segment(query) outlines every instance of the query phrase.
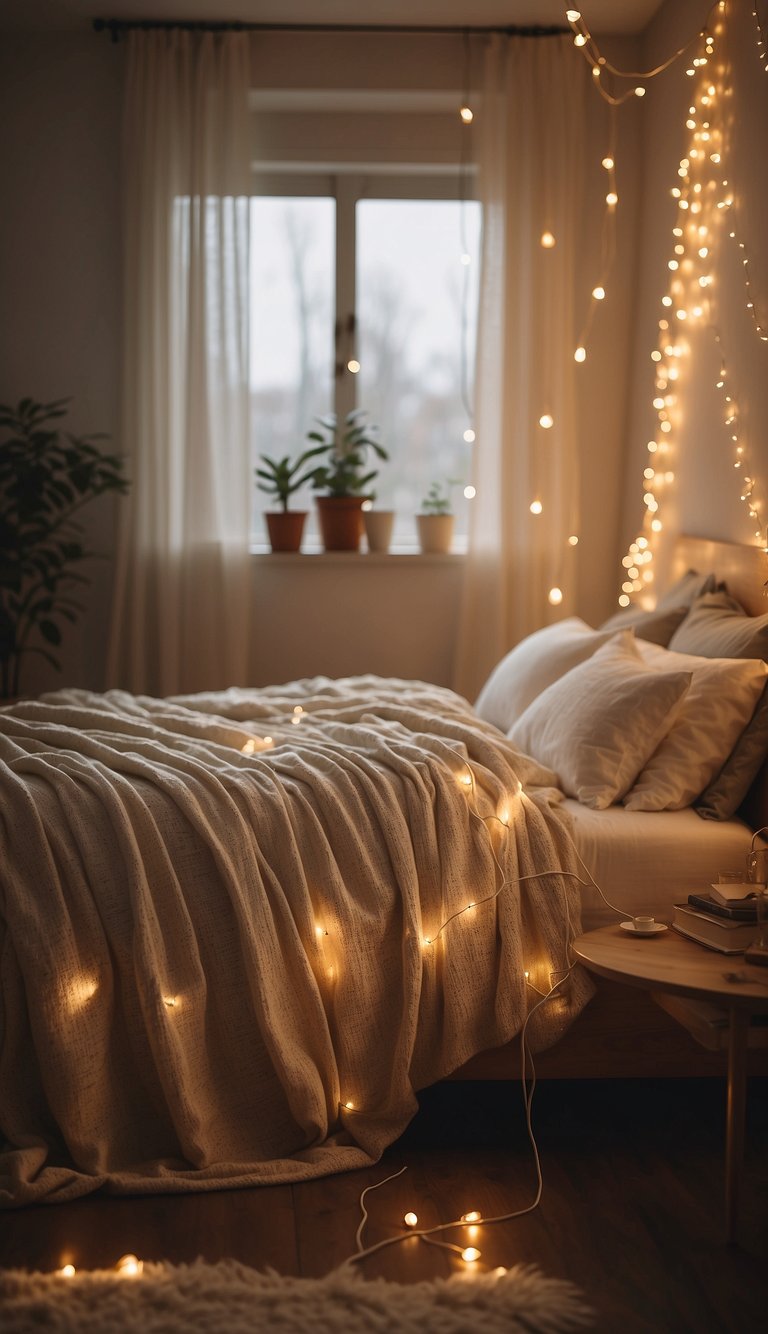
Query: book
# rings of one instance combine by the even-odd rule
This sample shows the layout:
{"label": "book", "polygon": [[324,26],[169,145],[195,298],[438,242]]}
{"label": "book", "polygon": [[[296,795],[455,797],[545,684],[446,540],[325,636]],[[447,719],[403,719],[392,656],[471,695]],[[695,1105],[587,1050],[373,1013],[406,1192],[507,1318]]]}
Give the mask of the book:
{"label": "book", "polygon": [[734,902],[743,903],[749,902],[755,899],[758,886],[747,882],[740,883],[714,883],[710,886],[713,898],[723,904]]}
{"label": "book", "polygon": [[701,893],[693,893],[688,895],[688,904],[695,909],[723,918],[746,921],[757,921],[757,902],[756,898],[743,901],[732,901],[726,904],[719,903],[712,895]]}
{"label": "book", "polygon": [[675,904],[672,925],[674,929],[685,936],[711,948],[726,954],[742,953],[754,940],[758,932],[757,922],[747,922],[717,917],[709,913],[695,909],[687,904]]}

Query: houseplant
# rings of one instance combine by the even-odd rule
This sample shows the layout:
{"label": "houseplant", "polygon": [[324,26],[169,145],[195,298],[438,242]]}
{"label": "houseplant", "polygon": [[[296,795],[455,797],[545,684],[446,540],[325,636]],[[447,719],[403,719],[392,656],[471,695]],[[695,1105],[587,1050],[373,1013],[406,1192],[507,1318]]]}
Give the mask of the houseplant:
{"label": "houseplant", "polygon": [[322,539],[326,551],[358,551],[363,531],[362,507],[369,494],[371,484],[378,474],[378,469],[368,467],[369,450],[380,460],[387,460],[389,456],[376,437],[377,428],[365,423],[366,411],[358,409],[349,412],[340,423],[335,413],[316,420],[323,431],[313,430],[308,433],[308,439],[317,443],[319,452],[326,455],[326,462],[315,468],[312,483],[314,489],[327,493],[316,498]]}
{"label": "houseplant", "polygon": [[43,404],[26,397],[16,407],[0,405],[0,575],[0,696],[7,698],[19,695],[21,665],[28,655],[40,655],[58,671],[61,665],[52,651],[62,642],[62,621],[74,623],[84,607],[72,595],[77,585],[88,584],[88,579],[73,568],[94,554],[83,546],[80,526],[73,517],[84,506],[106,491],[126,492],[128,488],[119,456],[103,453],[96,443],[103,436],[77,436],[63,430],[59,423],[67,413],[68,399]]}
{"label": "houseplant", "polygon": [[451,492],[453,487],[460,484],[460,479],[448,479],[444,481],[436,481],[431,484],[426,495],[421,502],[421,512],[416,517],[418,534],[421,551],[426,554],[443,554],[449,552],[452,544],[454,524],[454,516],[451,509]]}
{"label": "houseplant", "polygon": [[320,446],[304,451],[294,462],[288,454],[279,460],[261,453],[262,466],[255,469],[257,488],[273,497],[280,504],[280,509],[265,512],[265,519],[272,552],[298,552],[300,548],[307,512],[289,510],[289,498],[314,478],[314,469],[303,470],[310,459],[325,451]]}

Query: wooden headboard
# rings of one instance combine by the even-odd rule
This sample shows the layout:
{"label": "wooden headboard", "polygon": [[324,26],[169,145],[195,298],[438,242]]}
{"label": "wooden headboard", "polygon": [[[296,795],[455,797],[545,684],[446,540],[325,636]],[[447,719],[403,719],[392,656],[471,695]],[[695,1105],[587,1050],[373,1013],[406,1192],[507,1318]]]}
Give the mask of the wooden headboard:
{"label": "wooden headboard", "polygon": [[[768,615],[768,599],[765,595],[764,586],[768,577],[768,556],[761,545],[746,545],[680,535],[675,543],[671,576],[673,581],[692,568],[703,574],[713,572],[750,615]],[[768,756],[739,812],[754,829],[768,825]]]}

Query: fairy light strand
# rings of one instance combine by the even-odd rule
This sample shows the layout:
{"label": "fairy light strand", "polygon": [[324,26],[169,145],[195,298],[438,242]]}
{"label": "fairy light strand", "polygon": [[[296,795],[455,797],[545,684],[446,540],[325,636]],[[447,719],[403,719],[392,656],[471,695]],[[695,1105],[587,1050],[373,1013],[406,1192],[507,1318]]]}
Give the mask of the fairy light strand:
{"label": "fairy light strand", "polygon": [[[718,347],[720,365],[715,387],[723,399],[722,421],[732,449],[732,465],[739,481],[739,498],[746,507],[755,537],[762,541],[764,525],[756,480],[740,430],[739,407],[731,382],[716,316],[717,282],[715,259],[722,252],[722,231],[739,246],[747,309],[760,342],[768,342],[768,335],[752,298],[748,253],[731,220],[736,195],[728,172],[722,166],[726,138],[720,114],[720,90],[724,73],[721,64],[714,76],[704,71],[685,120],[690,136],[687,152],[679,161],[678,184],[670,191],[676,203],[671,256],[667,263],[670,277],[658,323],[659,339],[651,358],[656,366],[654,406],[658,425],[647,445],[648,461],[643,471],[643,499],[646,509],[641,532],[622,559],[625,575],[618,601],[621,607],[638,600],[641,606],[653,606],[653,563],[655,541],[663,529],[662,509],[665,493],[675,479],[673,464],[679,418],[678,385],[691,352],[686,329],[699,326],[711,333]],[[713,33],[705,34],[707,58],[715,54],[715,40],[725,33],[726,0],[718,0],[719,20]],[[695,74],[702,64],[694,62],[687,72]]]}

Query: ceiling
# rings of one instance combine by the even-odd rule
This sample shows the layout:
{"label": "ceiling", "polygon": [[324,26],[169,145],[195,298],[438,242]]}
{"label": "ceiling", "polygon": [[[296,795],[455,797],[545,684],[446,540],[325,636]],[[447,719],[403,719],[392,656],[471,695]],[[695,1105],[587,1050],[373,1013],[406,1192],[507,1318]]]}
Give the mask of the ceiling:
{"label": "ceiling", "polygon": [[[0,28],[7,30],[41,30],[74,29],[90,26],[92,18],[191,20],[239,20],[290,25],[304,23],[409,26],[492,26],[564,25],[565,3],[561,0],[223,0],[121,0],[2,0],[0,7]],[[584,16],[594,33],[640,33],[659,8],[663,0],[585,0]]]}

